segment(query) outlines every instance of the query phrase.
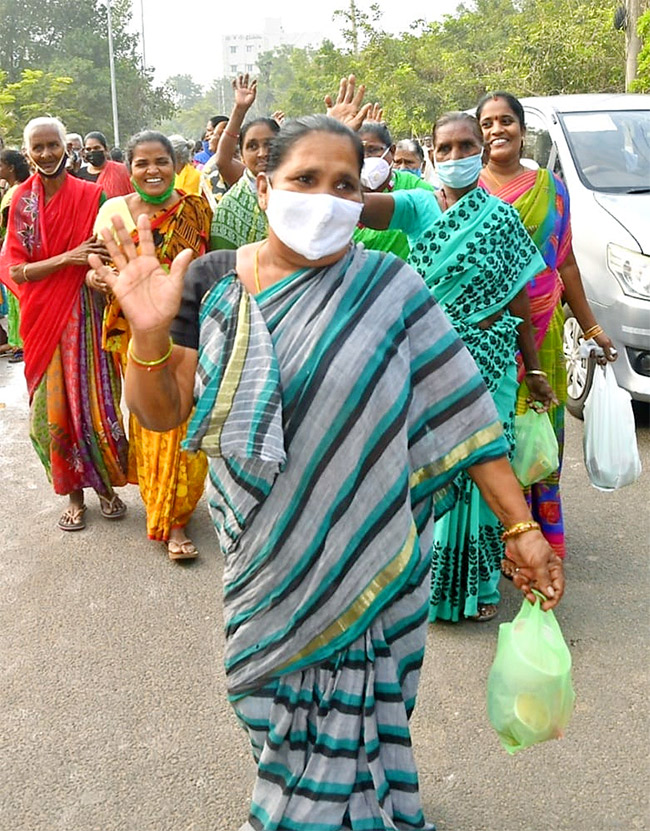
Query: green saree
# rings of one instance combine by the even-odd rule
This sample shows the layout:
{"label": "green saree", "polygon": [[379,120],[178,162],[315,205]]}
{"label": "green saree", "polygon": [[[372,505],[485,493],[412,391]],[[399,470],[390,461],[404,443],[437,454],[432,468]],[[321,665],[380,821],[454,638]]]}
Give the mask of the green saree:
{"label": "green saree", "polygon": [[[418,270],[472,355],[492,396],[511,447],[517,388],[516,363],[518,319],[507,310],[508,304],[545,265],[514,209],[481,190],[473,189],[443,213],[430,195],[408,190],[394,195],[395,211],[390,228],[399,227],[406,231],[411,247],[409,263]],[[431,598],[429,619],[457,620],[479,615],[479,607],[499,602],[500,561],[503,555],[500,524],[467,474],[462,473],[456,480],[458,495],[456,506],[436,523],[434,535]],[[491,321],[485,329],[480,324]]]}

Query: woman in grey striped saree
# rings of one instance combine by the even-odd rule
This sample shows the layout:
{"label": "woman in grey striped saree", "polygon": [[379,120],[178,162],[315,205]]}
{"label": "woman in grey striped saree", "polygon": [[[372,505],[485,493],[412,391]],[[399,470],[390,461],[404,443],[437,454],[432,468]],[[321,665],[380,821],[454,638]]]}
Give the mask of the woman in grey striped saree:
{"label": "woman in grey striped saree", "polygon": [[494,407],[474,363],[417,274],[397,258],[350,244],[361,205],[359,176],[364,154],[356,136],[335,120],[314,116],[288,123],[273,144],[267,173],[258,179],[261,206],[269,215],[270,239],[232,252],[214,252],[190,265],[182,254],[166,276],[148,252],[146,220],[140,224],[140,256],[120,231],[121,248],[106,240],[120,275],[107,277],[131,324],[134,339],[125,383],[129,405],[149,428],[164,430],[186,417],[197,400],[187,439],[190,447],[202,447],[210,459],[210,507],[224,559],[225,658],[230,700],[250,738],[258,773],[245,830],[290,831],[433,829],[423,815],[408,723],[415,702],[426,632],[433,519],[454,504],[454,476],[467,468],[506,527],[519,526],[508,547],[516,567],[515,584],[533,600],[532,587],[545,592],[547,609],[559,602],[564,584],[561,564],[538,531],[526,528],[530,512],[505,458],[506,446]]}

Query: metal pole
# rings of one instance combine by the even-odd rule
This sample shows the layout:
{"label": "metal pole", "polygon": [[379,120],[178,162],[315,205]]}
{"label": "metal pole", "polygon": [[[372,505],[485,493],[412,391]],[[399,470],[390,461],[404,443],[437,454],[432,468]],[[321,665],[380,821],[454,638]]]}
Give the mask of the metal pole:
{"label": "metal pole", "polygon": [[142,66],[143,72],[146,72],[146,66],[147,68],[146,60],[145,37],[144,9],[144,0],[140,0],[141,14],[141,28],[142,50]]}
{"label": "metal pole", "polygon": [[113,120],[114,136],[114,145],[119,147],[120,142],[119,135],[116,84],[114,58],[111,7],[111,0],[107,0],[108,44],[109,42],[109,58]]}
{"label": "metal pole", "polygon": [[636,79],[638,57],[641,47],[641,41],[637,31],[639,15],[640,15],[640,4],[639,0],[627,0],[626,5],[627,14],[626,29],[626,68],[625,89],[628,93],[631,83]]}

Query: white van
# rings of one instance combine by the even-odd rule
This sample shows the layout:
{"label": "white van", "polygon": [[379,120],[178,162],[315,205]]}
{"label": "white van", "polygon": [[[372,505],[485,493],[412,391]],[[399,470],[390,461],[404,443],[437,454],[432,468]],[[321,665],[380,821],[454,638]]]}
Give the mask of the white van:
{"label": "white van", "polygon": [[[574,249],[588,298],[598,321],[613,340],[619,355],[614,367],[618,383],[637,400],[650,401],[650,95],[601,94],[556,96],[520,99],[525,111],[527,133],[524,154],[540,166],[550,168],[566,182],[570,198]],[[581,417],[584,402],[592,383],[594,362],[580,357],[581,331],[574,317],[568,317],[565,326],[564,346],[568,373],[568,410]]]}

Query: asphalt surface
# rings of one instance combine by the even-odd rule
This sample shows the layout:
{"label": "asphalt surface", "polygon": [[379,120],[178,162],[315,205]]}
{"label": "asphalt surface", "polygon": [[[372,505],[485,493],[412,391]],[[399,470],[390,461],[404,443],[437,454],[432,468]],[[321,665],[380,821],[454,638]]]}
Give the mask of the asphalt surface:
{"label": "asphalt surface", "polygon": [[[222,669],[221,564],[204,502],[199,507],[189,529],[202,554],[198,562],[183,566],[169,562],[163,546],[146,540],[143,508],[135,487],[121,492],[130,509],[124,521],[103,521],[94,495],[88,495],[88,529],[75,535],[55,529],[65,501],[52,492],[27,436],[27,405],[21,365],[0,364],[0,831],[235,831],[245,819],[255,770],[246,739],[226,701]],[[624,831],[650,828],[647,691],[648,687],[649,490],[650,440],[647,412],[642,412],[637,435],[646,471],[635,485],[608,495],[590,488],[582,461],[582,424],[569,417],[564,480],[569,589],[557,615],[573,654],[577,709],[564,739],[508,756],[501,748],[485,714],[485,683],[494,652],[499,621],[512,619],[521,604],[516,591],[506,583],[499,618],[487,624],[432,625],[412,730],[426,815],[443,831]]]}

